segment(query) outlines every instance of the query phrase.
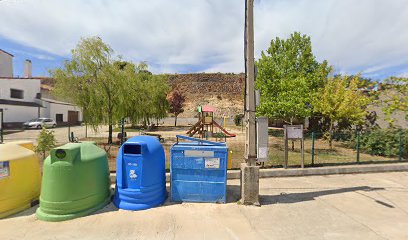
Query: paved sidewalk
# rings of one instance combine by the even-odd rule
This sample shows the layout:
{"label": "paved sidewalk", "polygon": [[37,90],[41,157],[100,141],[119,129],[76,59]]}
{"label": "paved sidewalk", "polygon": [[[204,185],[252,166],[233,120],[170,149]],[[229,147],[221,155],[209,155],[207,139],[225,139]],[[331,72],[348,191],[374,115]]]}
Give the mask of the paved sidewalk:
{"label": "paved sidewalk", "polygon": [[408,239],[408,172],[398,172],[394,173],[384,173],[277,178],[266,178],[260,180],[262,207],[243,206],[236,203],[239,196],[239,180],[228,180],[228,204],[185,203],[181,204],[167,202],[164,206],[144,211],[134,212],[118,210],[111,204],[95,214],[87,217],[59,223],[50,223],[37,220],[34,215],[35,207],[10,218],[0,220],[0,239]]}

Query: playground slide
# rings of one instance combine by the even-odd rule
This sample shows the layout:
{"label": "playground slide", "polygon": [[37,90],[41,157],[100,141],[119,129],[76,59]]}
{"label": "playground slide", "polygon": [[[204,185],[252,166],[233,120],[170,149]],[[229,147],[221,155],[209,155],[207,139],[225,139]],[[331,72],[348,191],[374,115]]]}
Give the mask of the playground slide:
{"label": "playground slide", "polygon": [[213,120],[213,124],[221,130],[226,136],[231,137],[236,137],[236,135],[234,134],[232,134],[227,131],[217,123]]}

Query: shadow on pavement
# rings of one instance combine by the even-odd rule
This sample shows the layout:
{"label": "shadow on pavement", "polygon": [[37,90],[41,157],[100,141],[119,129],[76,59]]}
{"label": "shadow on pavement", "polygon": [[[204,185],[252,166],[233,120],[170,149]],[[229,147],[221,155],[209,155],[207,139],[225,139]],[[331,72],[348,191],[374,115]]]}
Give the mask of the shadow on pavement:
{"label": "shadow on pavement", "polygon": [[279,195],[261,195],[260,198],[261,205],[279,204],[277,203],[286,204],[295,203],[315,200],[315,198],[328,195],[338,194],[350,192],[363,191],[367,191],[365,192],[371,191],[386,190],[383,188],[373,188],[366,186],[361,186],[357,187],[343,188],[309,192],[295,193],[287,193],[289,194],[283,192]]}
{"label": "shadow on pavement", "polygon": [[240,199],[240,186],[238,185],[227,185],[227,203],[231,203],[238,202]]}
{"label": "shadow on pavement", "polygon": [[10,219],[23,217],[27,217],[32,215],[34,216],[36,211],[39,206],[38,204],[34,204],[36,205],[31,205],[33,206],[29,208],[20,212],[14,214],[6,217],[2,219]]}

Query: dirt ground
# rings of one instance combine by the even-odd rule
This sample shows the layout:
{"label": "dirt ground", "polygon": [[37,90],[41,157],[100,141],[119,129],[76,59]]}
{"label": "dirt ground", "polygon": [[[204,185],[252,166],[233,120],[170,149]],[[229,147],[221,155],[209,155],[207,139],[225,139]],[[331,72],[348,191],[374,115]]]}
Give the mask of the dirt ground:
{"label": "dirt ground", "polygon": [[[319,139],[315,141],[314,162],[317,165],[331,165],[356,163],[356,152],[354,149],[346,148],[342,142],[334,142],[334,147],[331,149],[326,141]],[[236,137],[223,139],[215,138],[208,138],[212,141],[226,141],[229,148],[232,152],[232,169],[239,169],[241,163],[244,162],[245,136],[244,128],[229,125],[225,127],[229,133],[236,134]],[[170,126],[159,126],[155,131],[146,131],[147,133],[160,134],[164,141],[162,142],[166,155],[166,166],[169,167],[170,159],[170,148],[176,141],[176,135],[185,135],[190,126],[180,126],[176,127]],[[284,142],[283,137],[269,135],[269,161],[265,163],[264,167],[282,167],[284,162]],[[296,167],[300,166],[301,160],[300,143],[295,141],[295,151],[289,151],[289,166]],[[360,162],[387,162],[394,161],[397,159],[388,158],[360,153]],[[312,139],[305,139],[305,165],[312,165]],[[116,155],[120,145],[115,145],[110,148],[109,154],[110,156],[110,167],[111,171],[115,171],[116,167]],[[101,147],[106,149],[106,138],[89,138],[88,140],[95,140],[99,142]],[[127,131],[128,137],[140,135],[140,131],[131,129]],[[219,131],[215,127],[215,131]],[[115,132],[114,136],[118,135]]]}
{"label": "dirt ground", "polygon": [[36,207],[0,221],[0,239],[9,240],[29,239],[34,240],[95,239],[102,240],[139,239],[311,239],[408,239],[408,172],[387,173],[321,176],[260,179],[261,207],[243,206],[237,203],[239,196],[239,180],[228,180],[227,204],[193,203],[174,204],[168,200],[163,206],[143,211],[136,212],[121,210],[110,204],[103,209],[89,216],[64,222],[53,223],[39,221],[34,214]]}

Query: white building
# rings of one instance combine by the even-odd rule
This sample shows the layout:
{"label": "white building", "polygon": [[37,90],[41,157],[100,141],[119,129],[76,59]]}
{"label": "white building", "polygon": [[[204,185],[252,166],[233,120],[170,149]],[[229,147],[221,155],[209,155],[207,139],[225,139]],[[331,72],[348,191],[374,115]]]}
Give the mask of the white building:
{"label": "white building", "polygon": [[14,56],[11,54],[7,52],[0,49],[0,77],[13,77],[13,66],[12,61]]}
{"label": "white building", "polygon": [[45,117],[54,119],[58,125],[77,124],[82,121],[82,114],[79,108],[72,104],[48,98],[42,98],[41,82],[42,78],[38,78],[32,77],[32,66],[31,61],[26,60],[24,70],[24,78],[19,78],[13,77],[12,55],[0,49],[0,108],[3,112],[3,125],[5,128],[10,127],[21,127],[23,122],[40,117]]}
{"label": "white building", "polygon": [[82,121],[82,114],[79,108],[72,104],[55,100],[53,99],[42,98],[42,102],[43,106],[41,113],[42,116],[46,116],[55,120],[59,125],[64,124],[70,123],[71,124],[77,124]]}

